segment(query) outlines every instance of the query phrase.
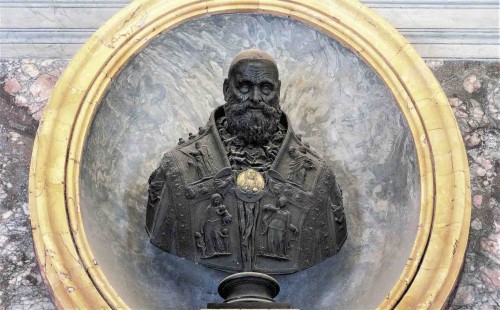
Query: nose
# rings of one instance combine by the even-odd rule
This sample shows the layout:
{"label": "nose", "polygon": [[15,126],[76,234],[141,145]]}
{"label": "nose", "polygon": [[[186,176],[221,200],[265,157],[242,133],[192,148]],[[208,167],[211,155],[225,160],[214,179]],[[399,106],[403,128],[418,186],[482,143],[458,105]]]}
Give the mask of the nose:
{"label": "nose", "polygon": [[252,103],[257,104],[261,101],[261,94],[259,89],[256,85],[255,87],[254,85],[252,93],[250,97]]}

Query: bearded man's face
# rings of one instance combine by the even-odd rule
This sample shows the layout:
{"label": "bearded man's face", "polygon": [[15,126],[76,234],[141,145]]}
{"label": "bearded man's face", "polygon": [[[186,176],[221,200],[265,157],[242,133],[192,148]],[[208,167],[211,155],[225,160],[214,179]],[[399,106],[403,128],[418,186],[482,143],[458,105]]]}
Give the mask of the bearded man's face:
{"label": "bearded man's face", "polygon": [[271,62],[267,60],[240,60],[229,73],[229,76],[224,83],[224,95],[226,102],[224,109],[228,125],[227,130],[250,144],[259,145],[265,144],[276,133],[281,114],[281,110],[279,106],[280,86],[279,76],[276,66]]}

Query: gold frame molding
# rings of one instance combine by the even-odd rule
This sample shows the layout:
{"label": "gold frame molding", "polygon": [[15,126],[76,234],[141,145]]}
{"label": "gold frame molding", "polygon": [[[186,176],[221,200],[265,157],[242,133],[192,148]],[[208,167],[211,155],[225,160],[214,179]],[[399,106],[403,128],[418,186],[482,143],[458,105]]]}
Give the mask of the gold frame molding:
{"label": "gold frame molding", "polygon": [[238,12],[270,14],[294,19],[320,30],[350,48],[378,73],[392,92],[411,130],[418,156],[421,187],[421,207],[418,230],[411,254],[398,280],[378,308],[442,308],[454,286],[463,261],[469,232],[471,206],[468,163],[462,139],[452,111],[446,97],[436,79],[413,48],[395,29],[365,6],[354,0],[145,0],[133,2],[117,14],[95,33],[76,55],[59,80],[47,106],[35,140],[30,173],[30,209],[36,256],[45,281],[58,309],[128,308],[110,285],[93,256],[85,235],[79,207],[79,166],[85,139],[95,112],[105,92],[113,79],[132,57],[160,33],[192,19],[208,15]]}

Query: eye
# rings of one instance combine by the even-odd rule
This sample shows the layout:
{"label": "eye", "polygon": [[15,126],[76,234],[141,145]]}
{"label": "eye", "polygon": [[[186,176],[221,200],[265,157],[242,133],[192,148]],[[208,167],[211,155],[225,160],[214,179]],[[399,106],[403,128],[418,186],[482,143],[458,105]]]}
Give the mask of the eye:
{"label": "eye", "polygon": [[268,84],[263,84],[261,87],[261,92],[266,95],[269,95],[273,90],[273,89],[272,85]]}
{"label": "eye", "polygon": [[248,83],[241,83],[238,88],[240,92],[245,94],[249,92],[250,91],[250,87]]}

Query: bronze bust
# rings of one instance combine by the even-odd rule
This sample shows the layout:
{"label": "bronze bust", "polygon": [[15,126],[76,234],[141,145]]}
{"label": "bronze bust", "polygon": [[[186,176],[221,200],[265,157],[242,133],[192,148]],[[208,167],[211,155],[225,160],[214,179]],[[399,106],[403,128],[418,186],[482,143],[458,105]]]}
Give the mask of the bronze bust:
{"label": "bronze bust", "polygon": [[337,253],[346,239],[347,232],[341,192],[330,164],[319,156],[294,132],[286,115],[279,106],[280,83],[277,65],[270,55],[258,50],[247,50],[238,54],[230,65],[228,76],[223,85],[225,104],[215,109],[205,127],[201,127],[196,135],[192,134],[186,139],[179,139],[179,144],[163,156],[160,164],[149,179],[149,196],[147,208],[146,229],[153,244],[162,250],[209,267],[229,272],[255,271],[270,274],[288,274],[310,267]]}

